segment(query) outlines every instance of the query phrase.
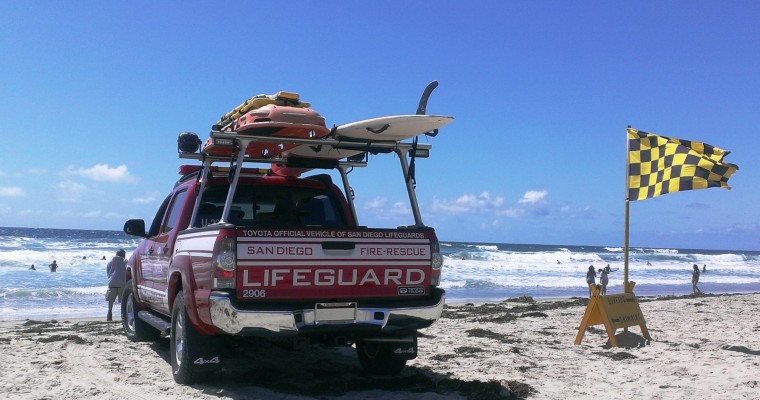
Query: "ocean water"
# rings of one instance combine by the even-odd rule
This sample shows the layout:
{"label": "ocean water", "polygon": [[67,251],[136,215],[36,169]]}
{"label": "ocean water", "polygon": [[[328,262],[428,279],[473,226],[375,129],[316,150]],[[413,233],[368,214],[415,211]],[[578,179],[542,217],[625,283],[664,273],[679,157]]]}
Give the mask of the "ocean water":
{"label": "ocean water", "polygon": [[[120,247],[130,254],[140,241],[119,231],[62,230],[0,227],[0,320],[94,317],[105,316],[106,264]],[[623,249],[618,247],[570,246],[442,242],[444,265],[441,286],[446,289],[448,303],[499,301],[510,297],[531,296],[537,299],[588,296],[585,274],[590,264],[598,269],[608,265],[617,270],[609,275],[608,294],[622,292],[623,272]],[[691,265],[707,266],[707,272],[702,274],[699,287],[706,293],[727,293],[760,292],[760,252],[639,248],[631,248],[629,260],[629,279],[638,283],[634,291],[639,295],[679,295],[691,293]],[[55,259],[59,267],[57,273],[50,272],[48,266]],[[37,271],[28,270],[33,263]]]}

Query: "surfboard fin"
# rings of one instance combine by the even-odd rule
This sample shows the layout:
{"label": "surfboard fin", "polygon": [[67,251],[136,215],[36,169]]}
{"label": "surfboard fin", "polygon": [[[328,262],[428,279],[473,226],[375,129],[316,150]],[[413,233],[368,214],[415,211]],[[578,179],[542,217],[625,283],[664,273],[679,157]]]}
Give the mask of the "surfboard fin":
{"label": "surfboard fin", "polygon": [[426,115],[426,109],[428,100],[432,92],[438,85],[438,81],[434,80],[428,84],[424,90],[419,103],[416,114],[419,115]]}

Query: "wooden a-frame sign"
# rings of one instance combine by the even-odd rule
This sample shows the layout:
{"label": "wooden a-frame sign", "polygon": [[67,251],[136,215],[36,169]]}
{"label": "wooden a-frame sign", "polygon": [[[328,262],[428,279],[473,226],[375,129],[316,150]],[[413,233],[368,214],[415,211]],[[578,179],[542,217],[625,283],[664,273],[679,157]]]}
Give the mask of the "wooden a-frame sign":
{"label": "wooden a-frame sign", "polygon": [[587,307],[575,340],[575,345],[580,345],[587,327],[597,325],[604,324],[610,343],[611,347],[617,347],[615,336],[615,331],[620,328],[625,328],[637,325],[641,328],[642,334],[647,340],[651,340],[645,321],[636,297],[631,291],[626,293],[611,295],[599,295],[599,287],[592,287],[592,296]]}

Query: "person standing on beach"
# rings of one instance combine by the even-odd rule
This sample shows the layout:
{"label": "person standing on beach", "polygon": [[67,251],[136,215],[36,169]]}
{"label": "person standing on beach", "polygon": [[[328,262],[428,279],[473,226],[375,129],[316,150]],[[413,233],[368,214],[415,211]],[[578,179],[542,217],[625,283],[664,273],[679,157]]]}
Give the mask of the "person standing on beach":
{"label": "person standing on beach", "polygon": [[123,249],[119,249],[116,254],[107,265],[108,286],[108,290],[106,294],[106,299],[108,302],[108,306],[107,321],[112,321],[112,309],[114,301],[121,296],[124,287],[126,283],[125,272],[125,252]]}
{"label": "person standing on beach", "polygon": [[586,281],[588,285],[589,289],[589,297],[591,297],[593,293],[592,290],[592,286],[595,285],[596,271],[593,265],[590,265],[586,275]]}
{"label": "person standing on beach", "polygon": [[56,272],[56,271],[58,267],[58,265],[55,259],[52,264],[49,264],[49,268],[51,272]]}
{"label": "person standing on beach", "polygon": [[699,289],[697,285],[700,277],[700,270],[697,264],[693,264],[692,279],[693,294],[695,295],[698,294],[702,294],[701,290]]}
{"label": "person standing on beach", "polygon": [[601,289],[600,294],[602,295],[606,295],[606,291],[608,283],[608,276],[609,264],[606,268],[600,269],[599,268],[600,278]]}

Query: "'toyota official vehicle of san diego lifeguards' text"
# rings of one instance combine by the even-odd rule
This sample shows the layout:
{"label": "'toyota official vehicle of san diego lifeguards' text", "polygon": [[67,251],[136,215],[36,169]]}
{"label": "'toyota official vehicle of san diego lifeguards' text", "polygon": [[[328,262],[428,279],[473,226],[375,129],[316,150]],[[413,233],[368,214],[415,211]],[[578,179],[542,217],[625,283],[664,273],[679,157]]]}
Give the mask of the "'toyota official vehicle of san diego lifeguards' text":
{"label": "'toyota official vehicle of san diego lifeguards' text", "polygon": [[[428,157],[431,145],[418,143],[418,135],[434,135],[454,118],[425,114],[427,98],[438,83],[434,82],[425,89],[416,114],[382,117],[327,128],[323,117],[291,92],[255,96],[226,114],[214,126],[205,144],[193,133],[181,133],[178,140],[179,156],[199,163],[180,167],[180,178],[147,227],[143,220],[127,220],[124,231],[143,238],[127,262],[128,283],[123,295],[121,312],[125,334],[132,340],[152,340],[162,334],[170,336],[170,361],[176,382],[195,383],[219,368],[233,347],[224,345],[238,337],[256,340],[298,341],[331,346],[355,346],[361,365],[368,373],[397,374],[417,353],[417,330],[429,326],[441,316],[445,293],[439,286],[443,261],[434,229],[423,224],[415,195],[414,171],[415,159]],[[402,182],[406,187],[414,224],[393,229],[368,228],[359,222],[347,173],[367,165],[370,154],[395,154],[400,161]],[[318,170],[332,170],[342,183],[342,190],[333,183],[332,175]]]}

